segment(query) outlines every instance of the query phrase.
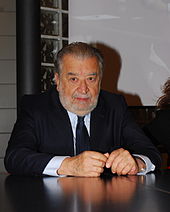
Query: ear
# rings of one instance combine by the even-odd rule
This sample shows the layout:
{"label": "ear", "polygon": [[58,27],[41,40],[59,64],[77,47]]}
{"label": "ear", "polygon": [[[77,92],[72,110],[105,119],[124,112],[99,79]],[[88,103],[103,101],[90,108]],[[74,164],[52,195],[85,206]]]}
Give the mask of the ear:
{"label": "ear", "polygon": [[56,85],[57,91],[58,89],[58,87],[60,82],[60,78],[58,73],[55,73],[54,78]]}

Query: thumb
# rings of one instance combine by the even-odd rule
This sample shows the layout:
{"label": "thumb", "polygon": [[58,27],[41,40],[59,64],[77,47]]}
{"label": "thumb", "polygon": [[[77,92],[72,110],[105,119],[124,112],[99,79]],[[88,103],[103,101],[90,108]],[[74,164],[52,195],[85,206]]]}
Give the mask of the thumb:
{"label": "thumb", "polygon": [[108,158],[109,158],[109,153],[105,153],[104,155]]}

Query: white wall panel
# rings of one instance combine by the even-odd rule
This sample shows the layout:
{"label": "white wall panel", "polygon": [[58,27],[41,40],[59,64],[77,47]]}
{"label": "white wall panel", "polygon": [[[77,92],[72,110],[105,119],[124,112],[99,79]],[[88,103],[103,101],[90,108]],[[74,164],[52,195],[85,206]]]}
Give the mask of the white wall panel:
{"label": "white wall panel", "polygon": [[9,13],[0,12],[0,35],[15,35],[16,33],[16,16],[15,12],[10,13],[8,12]]}
{"label": "white wall panel", "polygon": [[16,110],[14,109],[1,109],[0,112],[0,133],[8,132],[6,133],[8,133],[12,131],[14,124],[14,123],[16,120]]}
{"label": "white wall panel", "polygon": [[16,108],[16,85],[4,85],[0,84],[0,108]]}
{"label": "white wall panel", "polygon": [[16,38],[15,36],[13,37],[0,37],[0,60],[7,60],[16,59]]}
{"label": "white wall panel", "polygon": [[3,173],[5,172],[6,174],[7,172],[4,166],[4,159],[0,159],[0,172]]}
{"label": "white wall panel", "polygon": [[12,83],[12,84],[16,83],[16,61],[14,60],[9,61],[3,60],[1,60],[0,63],[0,84],[3,83]]}
{"label": "white wall panel", "polygon": [[0,134],[0,158],[4,157],[5,155],[5,153],[7,146],[10,136],[10,134]]}
{"label": "white wall panel", "polygon": [[16,1],[17,0],[0,0],[0,11],[16,11],[16,5],[15,7],[16,3],[15,5]]}
{"label": "white wall panel", "polygon": [[3,159],[9,138],[11,132],[16,118],[16,104],[16,9],[15,4],[16,6],[16,0],[0,0],[0,172],[5,171]]}
{"label": "white wall panel", "polygon": [[[110,63],[113,64],[114,57],[113,50],[115,49],[119,52],[122,59],[122,66],[117,74],[116,91],[123,93],[128,100],[135,99],[139,101],[134,104],[139,103],[143,105],[155,105],[157,98],[161,95],[161,87],[170,75],[170,0],[109,0],[69,0],[69,41],[84,41],[89,43],[102,44],[110,53]],[[114,64],[108,71],[111,73],[110,78],[114,78]]]}

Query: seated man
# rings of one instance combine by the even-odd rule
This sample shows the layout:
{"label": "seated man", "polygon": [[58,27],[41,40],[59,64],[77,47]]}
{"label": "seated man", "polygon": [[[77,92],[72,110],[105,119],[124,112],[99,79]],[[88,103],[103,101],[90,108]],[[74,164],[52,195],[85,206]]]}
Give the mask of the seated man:
{"label": "seated man", "polygon": [[104,169],[110,168],[112,172],[121,175],[134,175],[140,173],[144,174],[160,167],[160,156],[158,152],[147,137],[143,134],[141,129],[134,123],[128,111],[124,98],[120,95],[110,93],[100,89],[103,71],[103,58],[100,52],[86,43],[76,42],[65,47],[58,52],[55,63],[56,70],[55,77],[56,86],[44,93],[37,95],[28,95],[23,97],[20,114],[19,114],[8,145],[5,157],[5,166],[8,172],[12,174],[29,175],[46,175],[57,176],[61,175],[80,176],[100,176]]}

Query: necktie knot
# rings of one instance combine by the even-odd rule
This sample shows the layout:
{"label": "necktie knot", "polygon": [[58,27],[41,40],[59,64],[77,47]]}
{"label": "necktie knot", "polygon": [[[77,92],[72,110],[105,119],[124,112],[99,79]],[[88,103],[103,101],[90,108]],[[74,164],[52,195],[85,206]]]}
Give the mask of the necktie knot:
{"label": "necktie knot", "polygon": [[80,124],[78,123],[83,124],[84,124],[84,120],[85,116],[78,116],[78,120],[77,123]]}

